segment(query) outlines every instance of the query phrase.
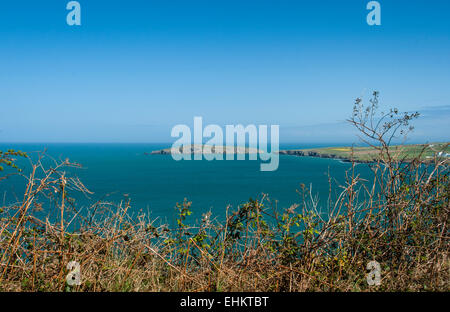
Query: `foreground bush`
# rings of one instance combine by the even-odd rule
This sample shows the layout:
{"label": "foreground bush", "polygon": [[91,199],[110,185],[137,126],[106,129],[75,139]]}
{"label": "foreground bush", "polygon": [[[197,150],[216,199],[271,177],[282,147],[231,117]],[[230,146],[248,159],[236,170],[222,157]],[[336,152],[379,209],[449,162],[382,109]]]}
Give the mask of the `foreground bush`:
{"label": "foreground bush", "polygon": [[[448,159],[437,155],[425,163],[419,155],[407,163],[389,149],[390,141],[398,131],[409,130],[409,121],[418,114],[399,114],[395,109],[380,117],[375,116],[379,94],[375,92],[370,104],[366,108],[358,98],[350,122],[360,130],[366,143],[379,151],[378,161],[370,164],[373,174],[373,181],[360,179],[355,161],[348,171],[346,183],[336,186],[330,176],[330,187],[340,191],[333,200],[331,194],[326,207],[321,207],[309,188],[303,185],[299,191],[301,202],[279,211],[266,195],[259,200],[251,200],[234,211],[227,208],[227,218],[221,223],[208,213],[193,227],[191,220],[190,201],[175,205],[178,213],[175,227],[157,224],[145,215],[131,215],[129,202],[113,203],[95,202],[85,214],[77,210],[77,203],[69,197],[71,191],[89,192],[78,179],[69,177],[64,171],[66,166],[78,166],[65,161],[46,168],[40,159],[31,165],[31,173],[25,177],[27,185],[22,201],[0,209],[0,287],[2,291],[372,291],[449,291],[449,197],[450,193]],[[369,286],[367,282],[367,264],[374,259],[381,267],[381,285]],[[81,284],[73,286],[70,271],[74,268],[66,265],[73,260],[80,264]],[[59,217],[51,219],[39,219],[34,211],[51,207],[57,210]]]}

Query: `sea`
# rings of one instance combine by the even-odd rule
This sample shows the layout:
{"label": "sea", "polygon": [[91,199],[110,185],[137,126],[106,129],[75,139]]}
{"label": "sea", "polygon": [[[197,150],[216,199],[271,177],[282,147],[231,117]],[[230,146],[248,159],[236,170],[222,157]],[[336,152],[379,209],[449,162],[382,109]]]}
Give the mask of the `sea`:
{"label": "sea", "polygon": [[[283,209],[302,202],[301,187],[302,183],[309,191],[308,195],[317,201],[319,209],[325,212],[330,198],[335,198],[341,189],[339,185],[344,185],[346,172],[351,168],[351,164],[333,159],[280,155],[278,169],[272,172],[260,171],[260,160],[234,160],[230,161],[186,160],[176,161],[169,155],[149,155],[153,151],[170,147],[170,143],[147,144],[49,143],[0,143],[0,150],[14,149],[29,153],[31,159],[37,160],[38,152],[45,152],[44,165],[51,166],[53,160],[57,161],[66,159],[81,164],[81,168],[65,168],[68,176],[78,177],[92,194],[87,195],[79,192],[73,192],[69,195],[76,200],[77,208],[86,211],[91,209],[93,203],[100,201],[115,203],[130,201],[130,213],[136,215],[143,213],[164,223],[172,223],[175,219],[175,205],[186,200],[190,201],[194,219],[201,219],[204,213],[211,212],[214,218],[222,219],[226,216],[227,206],[230,212],[251,199],[269,198],[266,204],[272,208]],[[26,180],[22,177],[14,175],[0,182],[0,206],[22,201]],[[295,144],[280,144],[280,149],[295,149],[331,146],[345,146],[350,144]],[[364,177],[369,177],[371,171],[366,164],[358,164],[357,171]],[[22,168],[25,175],[29,174],[30,164],[29,160],[19,160],[18,165]],[[330,181],[328,177],[332,177],[332,188],[330,197]],[[45,213],[51,213],[43,208]]]}

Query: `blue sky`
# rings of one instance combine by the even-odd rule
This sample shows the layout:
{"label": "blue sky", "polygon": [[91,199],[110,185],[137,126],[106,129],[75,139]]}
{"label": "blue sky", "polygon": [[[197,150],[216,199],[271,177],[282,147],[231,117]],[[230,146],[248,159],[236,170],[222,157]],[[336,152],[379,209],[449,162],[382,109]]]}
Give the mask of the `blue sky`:
{"label": "blue sky", "polygon": [[0,7],[0,142],[171,142],[170,129],[177,124],[192,124],[193,116],[202,116],[205,124],[279,124],[281,142],[350,142],[356,140],[352,132],[343,122],[350,115],[354,98],[362,95],[367,99],[374,89],[381,91],[381,106],[423,111],[423,118],[417,125],[412,141],[433,141],[450,140],[450,18],[450,1],[381,0],[381,26],[367,26],[366,0],[303,1],[225,0],[142,1],[80,0],[82,26],[67,26],[66,21],[66,0],[42,1],[3,1]]}

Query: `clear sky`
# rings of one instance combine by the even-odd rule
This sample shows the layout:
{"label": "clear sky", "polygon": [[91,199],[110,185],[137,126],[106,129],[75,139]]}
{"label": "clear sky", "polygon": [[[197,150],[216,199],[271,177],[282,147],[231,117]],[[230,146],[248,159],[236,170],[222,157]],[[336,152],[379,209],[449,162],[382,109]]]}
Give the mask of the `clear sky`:
{"label": "clear sky", "polygon": [[279,124],[281,142],[348,142],[354,140],[342,122],[351,114],[353,100],[362,95],[367,99],[374,89],[380,91],[382,106],[423,112],[423,119],[418,123],[414,141],[450,140],[450,0],[380,0],[382,26],[369,26],[366,22],[366,0],[299,1],[229,0],[190,0],[128,1],[81,0],[81,26],[67,26],[66,0],[1,1],[0,10],[0,142],[171,142],[170,129],[177,124],[192,124],[193,116],[202,116],[205,124]]}

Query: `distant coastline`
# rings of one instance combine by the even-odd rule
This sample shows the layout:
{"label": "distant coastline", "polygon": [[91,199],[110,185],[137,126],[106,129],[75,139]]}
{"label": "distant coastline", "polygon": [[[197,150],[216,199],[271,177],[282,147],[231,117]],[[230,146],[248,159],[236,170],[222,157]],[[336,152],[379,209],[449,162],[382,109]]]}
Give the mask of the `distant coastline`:
{"label": "distant coastline", "polygon": [[[324,148],[303,149],[285,150],[279,151],[280,155],[290,155],[304,157],[309,157],[328,158],[340,160],[344,162],[372,163],[380,160],[380,152],[378,149],[371,147],[328,147]],[[434,143],[430,144],[421,144],[401,145],[389,146],[389,152],[397,158],[407,162],[419,158],[424,161],[433,159],[435,156],[440,157],[450,157],[450,152],[449,143]]]}
{"label": "distant coastline", "polygon": [[[372,147],[323,147],[325,148],[295,149],[281,150],[277,153],[281,155],[288,155],[302,157],[309,157],[326,158],[339,160],[346,162],[371,163],[379,160],[379,151]],[[448,141],[447,143],[418,144],[390,146],[390,152],[396,155],[405,161],[410,161],[418,156],[425,161],[434,158],[434,156],[443,157],[450,157],[450,149]],[[191,154],[217,154],[221,153],[238,154],[246,154],[261,153],[262,151],[255,148],[241,147],[234,147],[201,145],[187,145],[184,153]],[[171,147],[165,149],[157,150],[144,154],[148,155],[171,155]],[[179,153],[182,153],[180,146]]]}

